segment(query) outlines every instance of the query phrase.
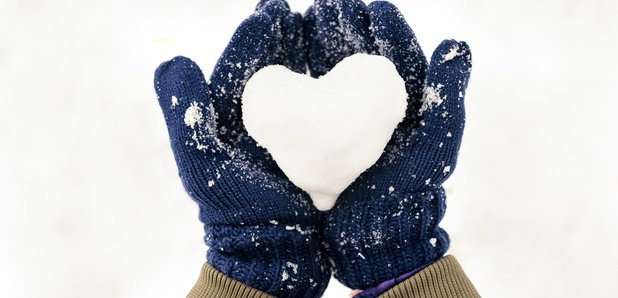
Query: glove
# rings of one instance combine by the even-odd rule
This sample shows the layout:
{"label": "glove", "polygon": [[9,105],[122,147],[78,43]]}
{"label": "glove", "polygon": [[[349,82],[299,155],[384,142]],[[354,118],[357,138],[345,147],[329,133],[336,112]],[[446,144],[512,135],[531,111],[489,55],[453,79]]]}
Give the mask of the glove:
{"label": "glove", "polygon": [[432,263],[444,255],[449,245],[449,236],[438,225],[445,212],[445,194],[442,185],[455,169],[464,126],[465,117],[463,101],[471,69],[471,53],[466,43],[446,39],[436,49],[428,65],[414,34],[396,7],[385,1],[372,2],[368,7],[358,0],[319,0],[306,12],[305,21],[306,43],[311,74],[316,77],[324,74],[343,58],[356,53],[367,53],[385,56],[391,60],[404,80],[409,97],[406,115],[396,129],[379,160],[342,193],[333,209],[324,216],[323,230],[328,253],[334,265],[333,271],[336,278],[351,289],[365,289]]}
{"label": "glove", "polygon": [[177,57],[160,65],[155,74],[154,84],[167,125],[173,152],[184,188],[199,207],[199,218],[204,223],[205,241],[208,247],[207,260],[210,265],[228,276],[254,288],[278,297],[317,297],[322,294],[330,278],[330,271],[320,250],[321,244],[318,228],[318,212],[313,206],[308,195],[290,182],[265,150],[257,146],[255,141],[247,135],[240,112],[242,91],[249,77],[263,67],[273,64],[281,64],[299,73],[306,73],[306,61],[302,38],[302,16],[291,12],[284,1],[272,0],[260,2],[255,13],[246,19],[238,28],[216,65],[208,83],[197,65],[187,58]]}

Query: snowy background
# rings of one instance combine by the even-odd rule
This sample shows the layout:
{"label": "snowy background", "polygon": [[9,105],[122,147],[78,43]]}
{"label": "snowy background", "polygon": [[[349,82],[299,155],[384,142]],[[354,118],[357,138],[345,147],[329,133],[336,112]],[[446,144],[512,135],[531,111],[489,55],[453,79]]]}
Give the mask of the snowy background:
{"label": "snowy background", "polygon": [[[208,73],[238,24],[252,11],[256,1],[162,1],[0,0],[0,297],[184,297],[197,278],[205,253],[196,206],[187,198],[178,179],[163,120],[152,86],[153,72],[160,62],[179,54],[193,58]],[[456,255],[483,297],[611,297],[618,272],[618,74],[618,2],[611,0],[527,0],[511,1],[469,0],[409,1],[395,1],[410,22],[428,56],[444,37],[469,41],[473,52],[474,68],[467,99],[468,123],[458,168],[448,182],[449,208],[443,224],[453,237],[451,253]],[[333,281],[325,297],[346,297],[349,291]],[[310,0],[292,0],[293,10],[305,11]]]}

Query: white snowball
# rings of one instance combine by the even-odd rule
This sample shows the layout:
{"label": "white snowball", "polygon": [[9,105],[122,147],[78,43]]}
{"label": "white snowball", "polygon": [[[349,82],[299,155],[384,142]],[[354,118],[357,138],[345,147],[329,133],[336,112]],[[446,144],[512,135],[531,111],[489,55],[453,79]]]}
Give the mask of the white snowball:
{"label": "white snowball", "polygon": [[259,144],[267,149],[290,180],[308,193],[319,210],[328,210],[333,207],[338,196],[364,171],[378,160],[398,123],[403,119],[407,105],[407,95],[403,79],[399,75],[393,63],[385,57],[362,54],[357,54],[344,59],[327,74],[317,79],[293,72],[280,65],[266,67],[252,76],[245,87],[242,100],[243,121],[249,133]]}

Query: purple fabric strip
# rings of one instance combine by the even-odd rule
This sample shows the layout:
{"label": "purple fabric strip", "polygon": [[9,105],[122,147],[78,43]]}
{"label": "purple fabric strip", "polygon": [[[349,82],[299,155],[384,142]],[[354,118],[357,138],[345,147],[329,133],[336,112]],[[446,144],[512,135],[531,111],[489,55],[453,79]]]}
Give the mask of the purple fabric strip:
{"label": "purple fabric strip", "polygon": [[425,268],[428,265],[424,265],[400,276],[386,281],[382,282],[375,287],[367,289],[360,293],[354,296],[354,298],[375,298],[384,293],[396,285],[409,278],[413,275]]}

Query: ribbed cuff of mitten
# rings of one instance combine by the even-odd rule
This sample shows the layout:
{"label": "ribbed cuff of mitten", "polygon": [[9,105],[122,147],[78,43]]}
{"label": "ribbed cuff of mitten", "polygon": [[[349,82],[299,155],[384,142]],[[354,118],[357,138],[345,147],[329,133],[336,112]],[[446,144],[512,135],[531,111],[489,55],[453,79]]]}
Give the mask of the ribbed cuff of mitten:
{"label": "ribbed cuff of mitten", "polygon": [[228,277],[222,273],[205,263],[202,268],[200,276],[192,289],[187,296],[187,298],[266,298],[275,297],[253,288],[252,288],[238,281]]}
{"label": "ribbed cuff of mitten", "polygon": [[335,278],[351,289],[365,289],[374,287],[384,281],[401,275],[414,269],[432,264],[441,258],[448,249],[449,241],[447,233],[438,226],[446,208],[444,191],[439,189],[409,194],[402,194],[394,192],[378,200],[356,203],[340,202],[327,216],[323,232],[325,236],[328,252],[333,262]]}
{"label": "ribbed cuff of mitten", "polygon": [[441,259],[405,280],[379,296],[385,298],[400,298],[404,297],[425,298],[475,298],[480,296],[471,282],[468,278],[455,257],[449,255]]}
{"label": "ribbed cuff of mitten", "polygon": [[328,283],[331,276],[329,266],[321,251],[318,232],[314,227],[297,225],[288,225],[275,221],[266,225],[249,227],[245,226],[236,227],[226,226],[206,226],[205,230],[206,234],[205,238],[208,246],[207,261],[210,266],[229,277],[251,287],[277,297],[320,297]]}

